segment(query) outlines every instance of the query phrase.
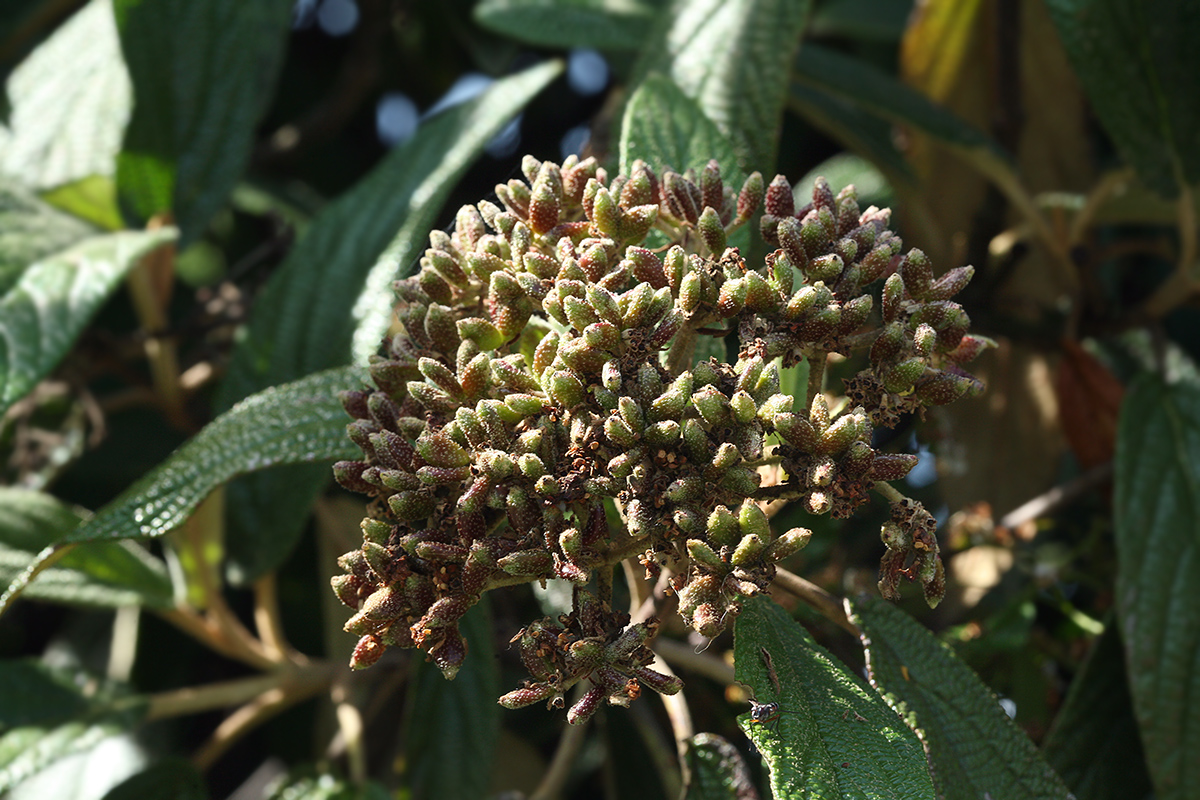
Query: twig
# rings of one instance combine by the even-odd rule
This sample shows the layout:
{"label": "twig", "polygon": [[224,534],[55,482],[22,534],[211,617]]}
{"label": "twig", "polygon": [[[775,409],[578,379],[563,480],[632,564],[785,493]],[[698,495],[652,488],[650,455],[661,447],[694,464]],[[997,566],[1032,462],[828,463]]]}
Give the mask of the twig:
{"label": "twig", "polygon": [[824,376],[828,353],[822,352],[808,356],[809,372],[806,393],[806,403],[803,413],[807,418],[816,395],[822,391],[824,382]]}
{"label": "twig", "polygon": [[707,653],[698,653],[689,645],[670,638],[662,637],[656,640],[653,646],[654,651],[669,663],[679,668],[703,675],[723,685],[731,685],[735,679],[734,669],[723,660]]}
{"label": "twig", "polygon": [[[679,771],[682,786],[688,786],[691,782],[690,771],[686,757],[690,739],[695,735],[694,726],[684,693],[680,691],[673,695],[659,694],[660,699],[664,706],[670,721],[675,740],[678,759]],[[656,654],[651,666],[656,671],[669,676],[676,675],[661,655]]]}
{"label": "twig", "polygon": [[783,589],[809,605],[828,619],[856,637],[860,636],[860,632],[847,616],[841,600],[813,583],[783,568],[777,568],[774,585]]}
{"label": "twig", "polygon": [[563,734],[559,739],[558,745],[550,765],[536,789],[530,794],[528,800],[550,800],[558,796],[565,785],[573,767],[583,743],[588,725],[586,721],[578,725],[567,725]]}
{"label": "twig", "polygon": [[152,694],[150,698],[145,718],[149,721],[178,717],[210,710],[235,706],[248,702],[271,690],[293,685],[304,686],[327,683],[332,677],[333,671],[332,666],[326,662],[315,662],[303,667],[281,669],[267,674]]}
{"label": "twig", "polygon": [[267,655],[277,661],[289,660],[296,661],[305,658],[290,646],[283,631],[277,596],[275,574],[271,571],[253,584],[255,602],[254,609],[254,619],[257,632]]}
{"label": "twig", "polygon": [[[190,608],[178,607],[173,609],[158,611],[160,616],[215,651],[230,658],[264,671],[273,669],[279,665],[267,655],[261,644],[246,632],[234,618],[235,626],[219,624],[211,615],[202,616]],[[241,629],[241,636],[236,632]]]}
{"label": "twig", "polygon": [[1055,487],[1030,500],[1003,516],[997,523],[998,527],[1014,529],[1029,521],[1045,516],[1066,505],[1082,494],[1110,479],[1113,472],[1113,465],[1110,461],[1095,467],[1066,483]]}

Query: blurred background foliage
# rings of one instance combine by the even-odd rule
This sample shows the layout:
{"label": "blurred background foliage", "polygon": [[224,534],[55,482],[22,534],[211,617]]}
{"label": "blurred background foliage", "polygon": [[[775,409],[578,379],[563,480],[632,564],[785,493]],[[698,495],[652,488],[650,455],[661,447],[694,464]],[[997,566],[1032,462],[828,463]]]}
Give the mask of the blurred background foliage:
{"label": "blurred background foliage", "polygon": [[[926,250],[939,271],[970,262],[979,273],[961,298],[977,330],[1000,343],[978,366],[989,392],[895,432],[923,460],[902,488],[937,513],[949,577],[948,600],[932,612],[915,595],[903,604],[973,667],[1081,797],[1147,797],[1152,783],[1141,748],[1153,706],[1142,706],[1140,738],[1115,628],[1118,551],[1114,539],[1112,469],[1124,386],[1142,372],[1194,377],[1196,224],[1192,192],[1199,175],[1197,11],[1188,4],[1068,0],[832,0],[726,3],[728,38],[750,66],[719,76],[731,98],[691,80],[670,44],[688,3],[600,0],[314,0],[197,4],[127,0],[9,0],[0,11],[0,78],[6,79],[0,140],[0,320],[6,344],[2,375],[0,570],[12,579],[49,545],[150,472],[219,413],[258,389],[343,363],[321,338],[351,335],[287,294],[289,270],[310,269],[308,292],[346,320],[363,286],[411,268],[429,228],[451,225],[455,210],[517,174],[522,153],[553,161],[581,152],[615,165],[621,112],[632,88],[653,68],[712,101],[704,110],[738,143],[742,168],[858,186],[861,205],[892,205],[905,244]],[[562,737],[562,717],[536,708],[494,714],[495,673],[445,685],[401,655],[352,680],[341,670],[352,643],[328,586],[333,557],[356,544],[362,501],[332,488],[326,463],[275,470],[217,493],[170,536],[57,562],[0,621],[4,675],[0,776],[11,797],[260,797],[269,789],[281,797],[473,796],[538,788]],[[671,797],[673,748],[663,708],[647,701],[599,715],[559,786],[571,797]],[[875,591],[884,503],[848,522],[782,517],[817,529],[795,569],[840,597]],[[702,659],[669,623],[696,726],[747,748],[734,722],[746,700],[723,661],[733,642],[717,639]],[[23,297],[53,283],[55,260],[111,264],[43,327],[35,357],[22,350]],[[521,590],[497,595],[471,658],[494,651],[502,687],[519,677],[507,640],[534,607],[558,609],[552,593]],[[232,680],[241,710],[153,706],[144,725],[130,729],[123,694],[181,702],[180,689]],[[785,595],[780,598],[824,645],[852,665],[862,664],[860,644]],[[77,719],[82,727],[42,761],[29,759],[24,724]],[[803,44],[794,52],[761,36],[785,10],[804,19]],[[1094,717],[1060,718],[1069,686],[1088,669]],[[1200,734],[1200,710],[1184,708],[1160,750]],[[282,654],[304,668],[282,684],[253,684]],[[1198,790],[1161,767],[1158,797],[1192,797]],[[781,115],[758,120],[755,100],[778,84]],[[1083,746],[1070,730],[1103,725],[1109,738]],[[49,698],[63,696],[36,711],[23,707],[24,686]],[[445,137],[468,138],[475,124],[473,150],[452,154]],[[493,738],[466,738],[473,725],[500,726]],[[1194,655],[1195,630],[1171,642]],[[288,344],[287,325],[317,331]],[[33,658],[46,669],[19,680]]]}

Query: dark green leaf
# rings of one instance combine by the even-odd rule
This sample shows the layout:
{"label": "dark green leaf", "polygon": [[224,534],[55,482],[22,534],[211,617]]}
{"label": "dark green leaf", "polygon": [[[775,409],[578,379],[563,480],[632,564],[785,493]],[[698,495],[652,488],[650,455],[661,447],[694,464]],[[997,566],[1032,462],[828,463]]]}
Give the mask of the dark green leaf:
{"label": "dark green leaf", "polygon": [[[339,391],[361,385],[367,378],[361,369],[345,366],[255,394],[216,419],[162,463],[61,541],[72,543],[159,536],[180,525],[213,489],[235,476],[281,464],[326,461],[359,455],[344,433],[345,413],[338,398]],[[54,553],[49,549],[43,550],[30,569],[18,576],[0,599],[1,613],[33,577],[33,571]]]}
{"label": "dark green leaf", "polygon": [[1136,382],[1122,404],[1117,441],[1115,515],[1118,558],[1117,613],[1126,648],[1132,697],[1149,767],[1159,800],[1200,797],[1200,682],[1200,671],[1195,668],[1200,656],[1200,586],[1194,577],[1200,565],[1200,391],[1195,384],[1168,386],[1146,375]]}
{"label": "dark green leaf", "polygon": [[1095,111],[1124,159],[1137,170],[1145,182],[1164,195],[1175,196],[1181,186],[1200,182],[1200,108],[1195,101],[1200,88],[1200,50],[1195,45],[1200,32],[1200,4],[1175,0],[1046,0],[1069,57]]}
{"label": "dark green leaf", "polygon": [[205,800],[209,796],[200,773],[190,761],[180,758],[170,758],[155,763],[147,769],[127,779],[107,792],[102,800]]}
{"label": "dark green leaf", "polygon": [[469,646],[469,653],[455,679],[447,682],[432,663],[416,659],[416,672],[408,694],[412,705],[407,713],[405,729],[406,754],[413,797],[472,799],[486,797],[499,730],[499,681],[497,663],[493,648],[491,615],[485,598],[462,618],[460,629]]}
{"label": "dark green leaf", "polygon": [[691,771],[691,780],[686,792],[687,800],[758,800],[758,794],[750,778],[745,761],[736,747],[722,737],[709,733],[699,733],[688,742],[687,756]]}
{"label": "dark green leaf", "polygon": [[651,75],[638,88],[628,102],[623,119],[620,146],[620,169],[625,174],[631,174],[633,161],[640,158],[658,169],[669,166],[679,172],[704,167],[711,158],[720,163],[723,180],[737,192],[746,174],[738,165],[736,154],[730,141],[704,113],[698,103],[687,96],[670,80],[660,75]]}
{"label": "dark green leaf", "polygon": [[1057,774],[1040,756],[1031,740],[1007,716],[993,693],[964,662],[911,617],[883,600],[865,597],[854,603],[851,618],[862,632],[870,681],[893,708],[903,715],[925,744],[941,798],[952,800],[990,796],[1007,800],[1069,798],[1069,792]]}
{"label": "dark green leaf", "polygon": [[630,50],[639,48],[653,26],[661,4],[642,0],[483,0],[474,9],[474,17],[480,25],[523,42],[558,49],[571,47],[610,50]]}
{"label": "dark green leaf", "polygon": [[0,661],[0,794],[65,757],[92,749],[106,739],[131,728],[141,716],[145,704],[140,698],[126,694],[119,688],[83,674],[54,670],[33,661]]}
{"label": "dark green leaf", "polygon": [[1124,662],[1124,652],[1117,627],[1110,624],[1095,642],[1083,666],[1073,679],[1067,696],[1043,745],[1043,752],[1048,761],[1060,774],[1079,800],[1135,800],[1148,797],[1152,791],[1131,700]]}
{"label": "dark green leaf", "polygon": [[[745,713],[738,721],[761,754],[770,770],[771,786],[776,798],[934,798],[934,792],[920,743],[900,718],[875,692],[813,640],[805,629],[776,604],[761,596],[748,601],[735,626],[735,663],[737,680],[751,688],[759,703],[778,702],[780,714],[774,722],[755,722]],[[768,651],[781,690],[776,693],[762,650]]]}
{"label": "dark green leaf", "polygon": [[293,772],[275,786],[267,800],[389,800],[393,796],[380,784],[369,782],[362,786],[356,786],[329,773],[317,773],[310,769],[301,769]]}
{"label": "dark green leaf", "polygon": [[174,229],[166,228],[151,232],[122,232],[89,238],[29,266],[0,297],[0,414],[28,392],[55,367],[102,303],[119,284],[128,269],[149,251],[176,238]]}
{"label": "dark green leaf", "polygon": [[114,9],[124,54],[133,81],[135,102],[117,168],[119,195],[139,223],[157,213],[170,210],[181,229],[184,246],[200,234],[238,181],[249,157],[255,129],[271,95],[290,28],[292,0],[258,0],[249,4],[238,0],[115,0]]}
{"label": "dark green leaf", "polygon": [[[43,571],[26,592],[26,597],[65,603],[112,607],[143,604],[167,608],[173,604],[172,585],[165,566],[139,546],[130,542],[96,542],[82,544],[68,552],[50,568]],[[81,523],[82,515],[49,495],[31,490],[0,488],[0,585],[8,585],[29,568],[44,549],[66,538]]]}
{"label": "dark green leaf", "polygon": [[131,94],[128,75],[121,54],[109,0],[93,0],[58,29],[13,72],[7,87],[12,106],[8,130],[0,126],[0,172],[17,176],[30,188],[41,189],[60,185],[94,174],[112,175],[123,131],[131,110]]}
{"label": "dark green leaf", "polygon": [[[493,135],[562,69],[558,62],[548,62],[496,83],[481,98],[450,110],[424,124],[413,140],[395,149],[362,183],[323,210],[272,278],[258,300],[247,335],[235,353],[226,379],[219,392],[218,407],[225,407],[253,391],[337,365],[366,360],[386,333],[394,300],[390,283],[414,262],[451,188]],[[328,469],[300,467],[266,473],[230,486],[227,506],[231,509],[229,547],[231,578],[237,582],[249,581],[281,564],[295,546],[313,499],[330,478]]]}
{"label": "dark green leaf", "polygon": [[731,141],[744,171],[758,170],[768,174],[774,168],[782,113],[793,55],[800,40],[810,4],[808,0],[701,0],[675,3],[669,26],[661,26],[643,50],[646,54],[637,72],[644,78],[654,73],[665,75],[701,107],[702,111]]}
{"label": "dark green leaf", "polygon": [[0,181],[0,297],[8,292],[30,265],[95,233],[94,229],[67,215],[58,212],[25,189],[8,180]]}

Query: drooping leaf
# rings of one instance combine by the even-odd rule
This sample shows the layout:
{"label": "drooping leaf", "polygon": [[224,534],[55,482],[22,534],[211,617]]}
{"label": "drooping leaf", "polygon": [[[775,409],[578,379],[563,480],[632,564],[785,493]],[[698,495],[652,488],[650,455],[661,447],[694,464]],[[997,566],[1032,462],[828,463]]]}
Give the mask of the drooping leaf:
{"label": "drooping leaf", "polygon": [[250,4],[234,0],[115,0],[114,7],[123,52],[133,82],[135,102],[117,165],[118,194],[137,225],[159,212],[170,211],[180,228],[183,247],[197,238],[240,178],[249,156],[255,130],[272,91],[290,28],[292,0],[259,0]]}
{"label": "drooping leaf", "polygon": [[[411,266],[451,188],[493,135],[561,70],[561,63],[547,62],[496,83],[478,99],[448,111],[426,123],[411,141],[397,148],[363,182],[324,210],[278,269],[256,303],[255,314],[218,393],[218,407],[226,407],[250,392],[337,365],[367,360],[386,332],[394,302],[391,282]],[[313,498],[330,479],[329,469],[292,467],[234,483],[229,489],[231,535],[228,539],[230,578],[239,583],[251,580],[281,564],[295,546]]]}
{"label": "drooping leaf", "polygon": [[405,749],[413,797],[450,797],[469,800],[486,797],[499,733],[499,677],[492,641],[491,616],[486,597],[462,618],[460,630],[469,647],[469,652],[454,681],[447,681],[432,663],[416,660],[415,676],[408,695],[412,703],[405,724]]}
{"label": "drooping leaf", "polygon": [[1080,670],[1073,679],[1067,696],[1043,744],[1043,752],[1047,760],[1058,772],[1079,800],[1120,800],[1149,797],[1152,791],[1133,709],[1124,662],[1124,651],[1116,625],[1109,625],[1097,639]]}
{"label": "drooping leaf", "polygon": [[1200,182],[1200,110],[1194,100],[1200,88],[1200,53],[1194,45],[1200,30],[1200,5],[1170,0],[1048,0],[1048,5],[1064,45],[1093,108],[1125,161],[1134,167],[1146,183],[1164,195],[1175,196],[1181,186]]}
{"label": "drooping leaf", "polygon": [[648,0],[483,0],[473,9],[475,20],[484,27],[529,44],[555,48],[573,47],[606,50],[631,50],[639,48],[654,24],[661,3]]}
{"label": "drooping leaf", "polygon": [[701,733],[692,737],[688,743],[687,756],[691,773],[691,780],[686,792],[687,800],[758,800],[758,794],[750,777],[745,761],[737,748],[721,736],[709,733]]}
{"label": "drooping leaf", "polygon": [[1055,772],[1038,753],[1032,741],[1007,717],[994,694],[963,661],[914,619],[885,601],[865,596],[854,603],[851,620],[861,629],[870,682],[892,707],[902,714],[925,744],[940,797],[950,800],[985,797],[1038,800],[1069,797],[1070,793]]}
{"label": "drooping leaf", "polygon": [[[761,596],[748,601],[735,626],[735,663],[737,680],[751,688],[759,703],[777,702],[780,716],[772,721],[753,721],[748,714],[740,716],[739,723],[769,766],[772,791],[777,798],[934,798],[934,791],[919,741],[900,716],[854,674],[814,641],[805,629],[776,604]],[[780,686],[777,693],[762,650],[768,653]]]}
{"label": "drooping leaf", "polygon": [[1136,381],[1122,405],[1117,439],[1115,513],[1118,560],[1117,613],[1126,649],[1131,691],[1142,741],[1158,799],[1195,798],[1200,788],[1200,761],[1194,757],[1200,747],[1200,670],[1195,669],[1200,653],[1200,590],[1193,576],[1200,565],[1200,389],[1192,383],[1169,386],[1148,375]]}
{"label": "drooping leaf", "polygon": [[637,74],[643,78],[657,72],[670,78],[686,95],[699,104],[705,115],[730,139],[743,169],[769,172],[774,165],[790,67],[803,30],[810,4],[807,0],[701,0],[697,2],[675,2],[668,26],[661,26],[647,43]]}
{"label": "drooping leaf", "polygon": [[132,776],[110,790],[104,795],[103,800],[205,800],[209,796],[202,776],[191,762],[182,758],[167,758],[153,764],[145,770]]}
{"label": "drooping leaf", "polygon": [[58,212],[12,180],[2,180],[0,184],[0,296],[6,293],[30,265],[45,257],[57,252],[94,233],[92,228],[69,216]]}
{"label": "drooping leaf", "polygon": [[[64,603],[110,607],[142,604],[164,608],[172,605],[172,585],[164,564],[137,545],[129,542],[94,542],[80,545],[66,554],[52,567],[43,571],[26,592],[26,597]],[[27,570],[42,551],[67,537],[84,520],[84,515],[47,494],[16,488],[0,488],[0,585],[6,586]]]}
{"label": "drooping leaf", "polygon": [[[353,457],[359,453],[344,435],[345,414],[337,392],[361,385],[367,378],[362,370],[350,366],[319,373],[287,385],[270,388],[247,399],[212,422],[162,463],[101,510],[94,517],[60,540],[64,544],[159,536],[181,524],[213,489],[235,476],[282,464],[327,461]],[[30,568],[16,578],[0,600],[0,614],[7,608],[54,551],[49,547],[41,552]]]}
{"label": "drooping leaf", "polygon": [[78,673],[51,669],[37,661],[0,661],[0,792],[5,792],[62,758],[91,749],[107,739],[131,728],[140,718],[144,708],[144,701],[123,691],[120,687]]}
{"label": "drooping leaf", "polygon": [[120,282],[126,273],[143,255],[175,238],[175,229],[165,228],[150,232],[121,232],[88,238],[62,251],[29,265],[15,282],[0,297],[0,414],[28,392],[55,367],[99,307]]}
{"label": "drooping leaf", "polygon": [[41,43],[72,9],[52,0],[9,0],[0,6],[0,123],[6,123],[11,109],[5,85],[13,69]]}

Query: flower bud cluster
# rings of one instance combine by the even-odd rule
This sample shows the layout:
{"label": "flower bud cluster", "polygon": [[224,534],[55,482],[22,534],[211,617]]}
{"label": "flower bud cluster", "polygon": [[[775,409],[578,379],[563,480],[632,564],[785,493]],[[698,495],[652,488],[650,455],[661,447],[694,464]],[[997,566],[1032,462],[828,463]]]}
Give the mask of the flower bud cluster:
{"label": "flower bud cluster", "polygon": [[[819,179],[810,205],[795,211],[791,188],[781,176],[766,187],[755,172],[736,195],[724,185],[715,161],[696,174],[657,173],[643,162],[611,181],[592,159],[555,164],[526,157],[525,177],[496,187],[497,199],[462,208],[450,233],[435,231],[416,275],[396,283],[401,328],[369,366],[375,387],[343,394],[351,436],[365,457],[334,467],[341,485],[372,497],[360,547],[342,557],[333,590],[355,612],[345,628],[360,637],[351,665],[369,667],[388,646],[421,648],[452,678],[467,653],[457,622],[488,588],[557,577],[577,585],[572,615],[527,626],[515,639],[533,680],[501,700],[512,707],[542,700],[562,704],[562,691],[586,677],[592,687],[570,713],[583,720],[602,702],[625,704],[644,685],[671,692],[677,684],[647,669],[652,624],[633,625],[580,590],[598,570],[635,555],[651,574],[669,569],[684,620],[707,637],[719,634],[747,596],[767,589],[778,563],[804,547],[811,534],[801,527],[776,535],[762,507],[774,496],[801,500],[809,512],[849,516],[875,482],[904,477],[916,458],[878,452],[871,447],[872,426],[890,421],[879,410],[933,403],[969,389],[942,389],[958,363],[985,343],[966,334],[967,315],[948,299],[970,276],[969,269],[926,280],[927,263],[916,250],[905,256],[882,211],[859,211],[851,188],[836,196]],[[803,414],[780,388],[780,368],[858,348],[872,353],[850,410],[833,419],[820,394]],[[776,249],[756,270],[727,242],[765,202],[761,234]],[[722,335],[736,329],[741,344],[737,363],[693,359],[697,337]],[[865,330],[876,304],[866,285],[884,278],[883,329]],[[788,479],[779,486],[760,487],[759,465],[778,461]],[[605,504],[621,510],[624,526],[610,530]]]}
{"label": "flower bud cluster", "polygon": [[664,694],[676,694],[683,686],[677,677],[659,673],[648,666],[655,658],[647,643],[657,632],[660,623],[654,618],[631,625],[629,614],[612,611],[593,596],[576,588],[574,595],[574,607],[571,613],[562,615],[555,621],[545,618],[525,627],[512,640],[533,680],[501,697],[500,705],[514,709],[545,700],[549,706],[564,707],[564,691],[582,680],[588,679],[592,687],[567,711],[570,724],[581,724],[596,712],[604,701],[611,705],[626,706],[640,695],[642,684]]}

